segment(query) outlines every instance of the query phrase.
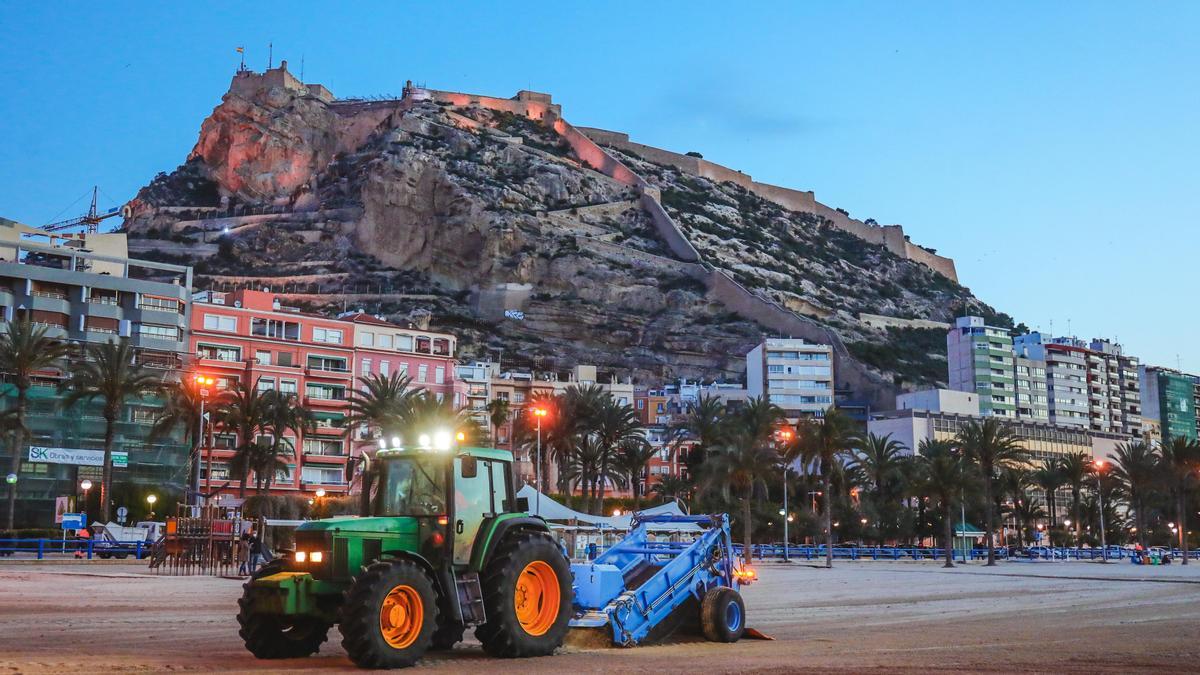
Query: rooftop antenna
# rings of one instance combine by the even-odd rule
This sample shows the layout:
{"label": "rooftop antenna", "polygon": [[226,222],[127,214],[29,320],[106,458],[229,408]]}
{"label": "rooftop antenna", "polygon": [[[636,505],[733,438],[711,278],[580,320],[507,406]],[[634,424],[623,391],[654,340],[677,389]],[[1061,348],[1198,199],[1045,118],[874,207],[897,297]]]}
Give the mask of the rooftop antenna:
{"label": "rooftop antenna", "polygon": [[1072,325],[1071,320],[1069,317],[1067,321],[1068,325],[1068,328],[1067,333],[1069,337],[1074,338],[1075,337],[1072,331]]}
{"label": "rooftop antenna", "polygon": [[303,52],[302,55],[300,74],[300,79],[302,83],[304,80],[304,74],[305,58]]}
{"label": "rooftop antenna", "polygon": [[273,67],[273,43],[269,41],[269,57],[268,70]]}

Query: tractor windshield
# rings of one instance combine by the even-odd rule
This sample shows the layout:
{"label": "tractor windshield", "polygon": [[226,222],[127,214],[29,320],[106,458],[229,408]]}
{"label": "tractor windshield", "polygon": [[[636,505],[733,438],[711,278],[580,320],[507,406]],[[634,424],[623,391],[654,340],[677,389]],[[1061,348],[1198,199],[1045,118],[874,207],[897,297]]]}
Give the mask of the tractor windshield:
{"label": "tractor windshield", "polygon": [[446,513],[444,480],[445,476],[445,460],[413,456],[415,457],[391,458],[381,463],[379,479],[373,483],[372,499],[375,515],[384,516],[411,516],[438,515]]}

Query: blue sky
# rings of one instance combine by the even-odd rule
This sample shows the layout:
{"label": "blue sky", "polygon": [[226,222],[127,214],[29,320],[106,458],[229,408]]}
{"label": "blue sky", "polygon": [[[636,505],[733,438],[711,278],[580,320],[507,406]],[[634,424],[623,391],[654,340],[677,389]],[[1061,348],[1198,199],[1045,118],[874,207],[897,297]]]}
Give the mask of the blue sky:
{"label": "blue sky", "polygon": [[1198,222],[1200,73],[1200,3],[1155,3],[1142,13],[1123,3],[758,3],[698,2],[656,3],[343,3],[333,10],[314,3],[212,3],[192,9],[170,3],[47,3],[7,4],[0,21],[7,39],[0,66],[7,95],[0,100],[0,214],[35,225],[75,215],[87,208],[81,197],[96,182],[102,189],[101,207],[121,204],[157,173],[181,164],[237,65],[236,45],[246,46],[248,66],[262,70],[269,43],[297,74],[303,58],[306,81],[323,83],[339,96],[398,93],[407,78],[439,88],[508,96],[522,87],[551,92],[573,123],[626,131],[636,140],[680,151],[694,150],[763,181],[816,191],[818,199],[858,217],[903,224],[913,240],[955,258],[962,282],[986,301],[1035,328],[1118,339],[1147,362],[1200,372],[1195,264],[1200,253]]}

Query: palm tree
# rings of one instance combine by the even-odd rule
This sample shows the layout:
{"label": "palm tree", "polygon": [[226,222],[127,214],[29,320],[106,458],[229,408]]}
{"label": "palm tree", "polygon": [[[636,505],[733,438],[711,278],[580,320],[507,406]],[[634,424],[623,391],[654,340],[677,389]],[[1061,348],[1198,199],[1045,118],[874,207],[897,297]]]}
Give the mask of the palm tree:
{"label": "palm tree", "polygon": [[[26,420],[28,405],[28,393],[34,375],[53,366],[69,352],[65,344],[46,337],[47,328],[43,326],[34,326],[28,318],[6,324],[8,329],[0,333],[0,372],[6,375],[16,390],[14,442],[11,446],[10,473],[14,476],[18,474],[28,435]],[[14,529],[17,483],[9,485],[7,508],[7,530]]]}
{"label": "palm tree", "polygon": [[677,476],[666,475],[661,477],[657,483],[653,486],[652,491],[661,498],[665,500],[683,499],[686,500],[692,489],[692,485],[687,479]]}
{"label": "palm tree", "polygon": [[1114,460],[1112,474],[1119,482],[1127,502],[1133,513],[1138,543],[1145,549],[1145,530],[1146,502],[1153,492],[1157,478],[1158,468],[1154,451],[1143,440],[1117,445],[1114,451]]}
{"label": "palm tree", "polygon": [[313,419],[310,411],[301,405],[294,394],[269,390],[263,396],[265,409],[262,422],[262,431],[272,439],[262,450],[254,468],[256,475],[263,484],[262,492],[268,492],[278,470],[287,470],[288,465],[284,459],[295,458],[296,450],[294,443],[284,435],[290,430],[297,438],[313,428]]}
{"label": "palm tree", "polygon": [[1003,498],[1010,498],[1012,506],[1008,510],[1013,515],[1018,536],[1018,546],[1024,546],[1024,533],[1029,521],[1023,519],[1027,510],[1022,510],[1022,503],[1029,503],[1028,492],[1033,486],[1030,470],[1020,466],[1002,468],[998,474],[996,485],[998,494]]}
{"label": "palm tree", "polygon": [[1160,448],[1160,460],[1163,472],[1167,479],[1176,502],[1176,506],[1182,553],[1182,562],[1186,565],[1188,560],[1187,537],[1187,500],[1189,489],[1195,479],[1196,470],[1200,463],[1200,442],[1177,435]]}
{"label": "palm tree", "polygon": [[1029,528],[1029,524],[1046,517],[1046,512],[1035,497],[1031,497],[1024,494],[1021,498],[1014,502],[1013,510],[1014,518],[1017,520],[1019,529],[1019,545],[1024,546],[1024,537]]}
{"label": "palm tree", "polygon": [[997,469],[1025,464],[1028,454],[1021,444],[1012,427],[990,416],[981,422],[972,421],[965,424],[960,430],[957,440],[959,446],[970,460],[976,464],[981,474],[984,494],[985,532],[988,566],[995,566],[994,538],[995,514],[993,499],[993,486]]}
{"label": "palm tree", "polygon": [[411,387],[412,381],[408,376],[393,372],[389,375],[373,374],[357,378],[361,386],[350,393],[348,411],[345,420],[347,436],[351,434],[355,428],[360,426],[378,429],[384,437],[397,434],[401,420],[410,413],[413,401],[419,394],[421,389]]}
{"label": "palm tree", "polygon": [[500,427],[507,422],[510,415],[510,405],[507,399],[496,398],[488,402],[486,406],[492,431],[492,442],[493,446],[498,445],[498,436]]}
{"label": "palm tree", "polygon": [[163,387],[164,405],[157,415],[148,437],[149,442],[153,443],[168,436],[177,429],[182,429],[184,437],[189,441],[189,470],[192,480],[188,482],[193,489],[199,490],[199,456],[203,438],[203,423],[201,419],[201,412],[203,401],[198,388],[184,380],[169,383]]}
{"label": "palm tree", "polygon": [[1059,459],[1059,467],[1064,477],[1066,484],[1070,486],[1072,502],[1072,518],[1075,528],[1075,536],[1077,543],[1082,535],[1082,528],[1080,508],[1083,488],[1090,475],[1091,467],[1091,459],[1084,453],[1071,453]]}
{"label": "palm tree", "polygon": [[[608,396],[601,404],[593,419],[593,426],[588,430],[594,434],[602,450],[600,470],[601,475],[610,474],[610,465],[616,458],[617,449],[627,445],[648,446],[641,422],[631,405],[618,403]],[[600,480],[600,499],[602,503],[604,497],[606,481]]]}
{"label": "palm tree", "polygon": [[1031,477],[1034,484],[1043,490],[1045,494],[1048,513],[1049,529],[1054,528],[1057,523],[1056,491],[1061,488],[1066,481],[1066,477],[1054,459],[1047,459],[1042,466],[1032,472]]}
{"label": "palm tree", "polygon": [[396,427],[405,439],[417,439],[423,434],[432,434],[438,431],[448,431],[453,437],[460,433],[464,436],[466,442],[474,442],[480,434],[479,426],[470,416],[468,410],[455,408],[451,400],[437,398],[434,394],[424,391],[420,391],[408,401],[408,408],[397,421]]}
{"label": "palm tree", "polygon": [[777,474],[779,466],[779,454],[775,449],[757,439],[747,430],[741,429],[730,434],[723,445],[718,448],[713,448],[703,465],[703,485],[707,490],[736,495],[740,499],[742,507],[743,541],[743,559],[748,565],[751,559],[752,533],[753,526],[751,512],[752,502],[756,496],[765,493],[767,481]]}
{"label": "palm tree", "polygon": [[801,456],[806,464],[818,463],[822,478],[824,498],[824,520],[826,555],[826,568],[832,568],[832,477],[836,457],[851,450],[854,446],[857,434],[850,419],[843,413],[831,406],[820,419],[813,418],[802,420],[798,426],[797,441]]}
{"label": "palm tree", "polygon": [[694,471],[703,461],[707,450],[717,446],[726,430],[726,404],[718,398],[710,395],[703,395],[694,403],[689,403],[685,414],[681,420],[672,423],[668,433],[676,447],[684,440],[694,441],[688,460],[690,469]]}
{"label": "palm tree", "polygon": [[574,482],[576,488],[580,490],[583,500],[583,513],[591,513],[592,501],[603,451],[602,447],[594,436],[584,436],[576,441],[573,445],[573,450],[564,467],[562,478],[569,483]]}
{"label": "palm tree", "polygon": [[962,453],[954,452],[954,448],[939,443],[924,445],[917,461],[922,492],[935,500],[941,505],[944,524],[944,533],[945,567],[953,568],[953,522],[955,515],[955,508],[966,491],[973,488],[975,477]]}
{"label": "palm tree", "polygon": [[105,522],[109,521],[110,511],[109,497],[112,487],[112,451],[117,423],[127,401],[131,399],[140,399],[158,391],[161,386],[160,376],[135,361],[136,351],[125,337],[118,341],[86,346],[86,360],[74,366],[69,379],[63,384],[67,391],[62,403],[67,408],[79,402],[89,402],[100,398],[103,402],[102,415],[105,421],[103,470],[99,497],[101,518]]}
{"label": "palm tree", "polygon": [[617,469],[627,478],[634,498],[634,512],[640,510],[642,480],[645,474],[647,465],[658,451],[643,438],[631,440],[622,444],[619,449],[616,460]]}
{"label": "palm tree", "polygon": [[263,431],[267,414],[268,402],[257,389],[257,385],[242,381],[220,395],[214,415],[214,420],[226,429],[235,431],[238,438],[238,444],[230,464],[230,474],[240,476],[239,496],[244,498],[250,473],[255,467],[258,450],[257,436]]}
{"label": "palm tree", "polygon": [[904,454],[905,446],[891,438],[890,434],[882,436],[869,433],[858,438],[859,451],[852,457],[853,465],[864,477],[865,487],[869,490],[870,497],[865,500],[872,508],[881,537],[894,534],[899,525],[897,520],[904,465],[907,461]]}

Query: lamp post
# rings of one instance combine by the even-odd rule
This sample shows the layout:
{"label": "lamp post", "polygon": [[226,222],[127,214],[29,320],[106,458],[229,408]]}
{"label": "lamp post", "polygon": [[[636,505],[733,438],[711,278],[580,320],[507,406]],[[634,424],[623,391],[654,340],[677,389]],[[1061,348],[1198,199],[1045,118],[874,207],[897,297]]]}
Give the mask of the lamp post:
{"label": "lamp post", "polygon": [[[193,383],[196,388],[200,401],[197,439],[191,484],[192,496],[192,504],[198,507],[201,503],[201,482],[200,478],[202,462],[201,447],[203,443],[206,419],[205,406],[209,391],[208,387],[212,386],[215,382],[214,378],[201,374],[196,374],[193,378]],[[208,456],[208,471],[211,472],[211,447]],[[206,474],[206,483],[211,485],[211,476]]]}
{"label": "lamp post", "polygon": [[87,514],[88,494],[89,490],[93,487],[92,481],[85,479],[79,484],[84,496],[82,511],[86,519]]}
{"label": "lamp post", "polygon": [[[790,562],[788,547],[789,543],[789,529],[788,525],[791,518],[787,515],[788,509],[788,483],[787,476],[789,468],[785,463],[782,476],[783,488],[783,509],[779,512],[783,517],[784,540],[784,554],[783,558],[785,562]],[[777,431],[776,434],[777,441],[782,445],[786,445],[793,437],[793,432],[789,429],[785,428]]]}
{"label": "lamp post", "polygon": [[537,438],[536,445],[535,478],[535,484],[537,489],[537,493],[535,497],[535,514],[540,515],[540,495],[542,490],[541,459],[542,420],[549,413],[545,407],[537,406],[532,409],[532,413],[536,419]]}
{"label": "lamp post", "polygon": [[146,497],[147,504],[148,503],[151,509],[149,515],[148,520],[154,520],[154,506],[157,500],[157,495],[151,494]]}
{"label": "lamp post", "polygon": [[1097,493],[1099,509],[1099,517],[1100,533],[1102,552],[1102,563],[1107,563],[1106,529],[1105,530],[1104,516],[1103,495],[1101,487],[1101,475],[1106,466],[1106,462],[1102,459],[1093,461],[1096,477]]}
{"label": "lamp post", "polygon": [[811,499],[811,509],[815,519],[817,512],[817,506],[816,497],[822,495],[822,491],[808,491],[808,495]]}

